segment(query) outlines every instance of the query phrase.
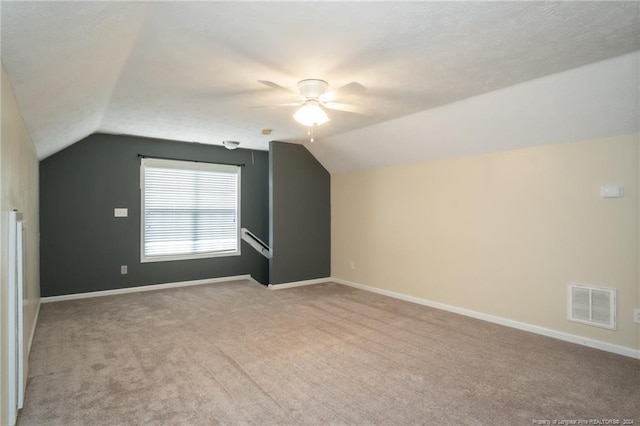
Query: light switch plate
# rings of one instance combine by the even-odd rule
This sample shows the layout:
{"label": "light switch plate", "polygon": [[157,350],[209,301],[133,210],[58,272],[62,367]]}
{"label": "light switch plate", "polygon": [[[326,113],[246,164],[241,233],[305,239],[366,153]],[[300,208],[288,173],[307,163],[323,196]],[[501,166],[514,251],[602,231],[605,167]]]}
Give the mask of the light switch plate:
{"label": "light switch plate", "polygon": [[114,217],[128,217],[128,209],[126,208],[115,208],[114,211]]}
{"label": "light switch plate", "polygon": [[613,185],[610,185],[606,186],[602,186],[601,189],[600,194],[602,198],[619,198],[623,196],[623,187],[621,186]]}

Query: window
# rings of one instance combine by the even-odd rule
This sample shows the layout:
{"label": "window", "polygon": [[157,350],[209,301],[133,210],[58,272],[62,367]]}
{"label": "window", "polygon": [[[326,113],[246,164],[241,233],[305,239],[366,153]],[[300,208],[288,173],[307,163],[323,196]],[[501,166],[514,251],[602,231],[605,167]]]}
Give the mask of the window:
{"label": "window", "polygon": [[214,164],[143,158],[141,165],[141,201],[142,205],[141,248],[141,262],[149,262],[240,255],[240,167]]}

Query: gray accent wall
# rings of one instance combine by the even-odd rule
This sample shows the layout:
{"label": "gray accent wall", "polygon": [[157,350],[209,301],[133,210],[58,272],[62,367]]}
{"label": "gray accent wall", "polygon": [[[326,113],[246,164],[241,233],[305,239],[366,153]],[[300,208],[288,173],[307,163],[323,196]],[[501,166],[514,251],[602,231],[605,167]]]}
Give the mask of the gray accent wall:
{"label": "gray accent wall", "polygon": [[[242,185],[241,224],[266,242],[269,238],[269,158],[267,152],[238,149],[233,151],[217,146],[117,135],[95,134],[40,162],[41,293],[43,297],[156,284],[249,274],[257,280],[266,284],[268,280],[269,261],[245,243],[241,242],[241,256],[224,257],[194,260],[140,263],[140,159],[137,154],[178,159],[224,163],[245,164],[242,170]],[[128,218],[116,218],[113,211],[117,207],[128,207]],[[120,275],[120,265],[128,265],[128,274]],[[286,206],[281,200],[277,205]]]}
{"label": "gray accent wall", "polygon": [[330,277],[331,242],[330,174],[303,145],[279,142],[270,142],[269,159],[269,174],[270,242],[273,254],[269,270],[269,284],[276,284]]}

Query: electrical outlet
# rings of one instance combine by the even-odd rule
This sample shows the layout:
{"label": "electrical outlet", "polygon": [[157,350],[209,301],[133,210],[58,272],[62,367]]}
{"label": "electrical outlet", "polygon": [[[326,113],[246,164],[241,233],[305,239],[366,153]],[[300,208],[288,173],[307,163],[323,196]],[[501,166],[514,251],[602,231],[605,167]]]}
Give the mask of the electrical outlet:
{"label": "electrical outlet", "polygon": [[635,308],[634,311],[634,322],[640,324],[640,308]]}
{"label": "electrical outlet", "polygon": [[128,272],[128,266],[126,265],[121,265],[121,274],[127,274]]}
{"label": "electrical outlet", "polygon": [[351,270],[354,270],[355,268],[355,263],[352,259],[349,263],[349,266]]}

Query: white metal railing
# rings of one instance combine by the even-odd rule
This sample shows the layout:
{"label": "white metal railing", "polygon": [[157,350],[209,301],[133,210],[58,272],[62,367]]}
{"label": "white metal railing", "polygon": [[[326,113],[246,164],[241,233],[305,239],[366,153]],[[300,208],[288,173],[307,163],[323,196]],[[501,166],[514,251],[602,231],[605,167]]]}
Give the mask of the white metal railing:
{"label": "white metal railing", "polygon": [[252,233],[246,228],[241,228],[241,238],[251,246],[257,251],[268,259],[271,259],[272,255],[272,251],[268,244],[259,239],[256,235]]}

